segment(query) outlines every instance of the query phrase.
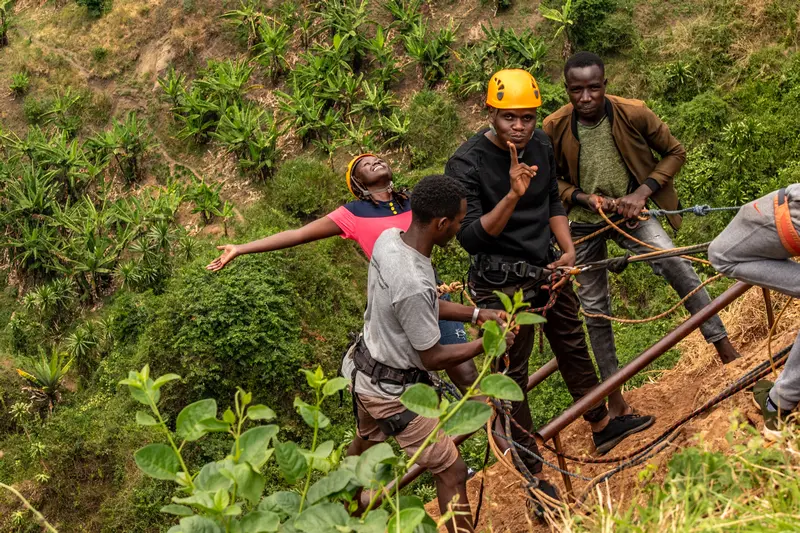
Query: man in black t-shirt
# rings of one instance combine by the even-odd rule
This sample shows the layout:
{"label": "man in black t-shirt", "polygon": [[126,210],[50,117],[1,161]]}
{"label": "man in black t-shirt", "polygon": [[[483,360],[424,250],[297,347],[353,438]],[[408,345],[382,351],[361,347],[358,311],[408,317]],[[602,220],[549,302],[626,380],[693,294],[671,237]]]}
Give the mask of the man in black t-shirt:
{"label": "man in black t-shirt", "polygon": [[[487,100],[490,128],[480,131],[461,146],[447,163],[445,173],[459,180],[467,190],[468,209],[457,238],[471,257],[469,289],[480,306],[499,308],[502,304],[492,291],[499,290],[511,296],[521,288],[532,308],[544,306],[550,296],[541,270],[575,265],[575,253],[564,208],[559,198],[553,150],[547,135],[536,127],[537,109],[541,104],[541,96],[535,80],[526,70],[502,70],[490,78]],[[559,369],[574,400],[578,399],[599,383],[587,347],[582,321],[578,318],[579,302],[569,282],[562,289],[552,308],[546,311],[545,333],[558,361]],[[610,419],[604,400],[583,416],[592,426],[594,443],[599,453],[606,453],[627,436],[653,425],[653,417],[632,415]],[[510,351],[508,373],[524,390],[528,380],[528,359],[532,351],[535,335],[534,326],[522,326]],[[512,416],[524,428],[532,431],[532,420],[528,401],[513,403]],[[532,438],[512,426],[513,438],[524,446],[536,450],[536,443]],[[541,472],[541,463],[526,455],[523,460],[533,473]],[[555,238],[562,252],[559,258],[551,244],[551,235]]]}

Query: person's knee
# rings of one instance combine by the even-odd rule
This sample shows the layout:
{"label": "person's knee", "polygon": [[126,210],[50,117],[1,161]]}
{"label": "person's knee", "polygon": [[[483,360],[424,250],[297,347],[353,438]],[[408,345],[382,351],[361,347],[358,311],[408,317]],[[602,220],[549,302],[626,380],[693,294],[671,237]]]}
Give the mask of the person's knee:
{"label": "person's knee", "polygon": [[712,241],[708,249],[708,257],[714,268],[719,272],[725,274],[731,274],[734,264],[725,258],[725,251],[728,247],[722,234]]}

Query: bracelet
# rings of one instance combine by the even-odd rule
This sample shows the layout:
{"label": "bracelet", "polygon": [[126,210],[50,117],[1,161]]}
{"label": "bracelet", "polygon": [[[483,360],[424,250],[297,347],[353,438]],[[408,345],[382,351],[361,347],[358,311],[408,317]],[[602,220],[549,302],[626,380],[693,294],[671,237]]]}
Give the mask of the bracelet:
{"label": "bracelet", "polygon": [[471,323],[473,324],[477,324],[478,317],[480,310],[481,309],[476,307],[473,311]]}

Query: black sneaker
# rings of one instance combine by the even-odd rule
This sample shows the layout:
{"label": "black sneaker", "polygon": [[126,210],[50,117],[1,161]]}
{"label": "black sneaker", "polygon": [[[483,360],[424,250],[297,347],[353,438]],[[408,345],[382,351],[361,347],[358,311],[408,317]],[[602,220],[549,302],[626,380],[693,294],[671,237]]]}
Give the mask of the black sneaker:
{"label": "black sneaker", "polygon": [[[529,491],[529,496],[530,496],[526,502],[528,508],[538,519],[544,519],[544,517],[546,510],[555,513],[557,508],[551,501],[542,501],[537,497],[533,491]],[[537,478],[538,483],[536,488],[555,500],[561,501],[556,487],[544,480]]]}
{"label": "black sneaker", "polygon": [[632,414],[630,415],[624,415],[613,418],[603,430],[593,433],[593,440],[598,454],[603,455],[612,449],[628,436],[635,433],[640,432],[650,427],[655,421],[655,417],[647,415],[643,416]]}

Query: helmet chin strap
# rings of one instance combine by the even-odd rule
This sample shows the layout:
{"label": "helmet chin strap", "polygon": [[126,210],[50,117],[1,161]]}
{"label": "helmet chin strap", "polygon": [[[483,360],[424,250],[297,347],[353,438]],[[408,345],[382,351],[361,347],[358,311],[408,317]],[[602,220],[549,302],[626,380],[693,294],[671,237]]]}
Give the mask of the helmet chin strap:
{"label": "helmet chin strap", "polygon": [[392,193],[394,190],[393,185],[393,181],[390,180],[388,186],[382,189],[378,190],[371,191],[362,185],[360,182],[356,181],[355,182],[360,192],[365,196],[369,197],[375,194],[385,193],[383,192]]}

